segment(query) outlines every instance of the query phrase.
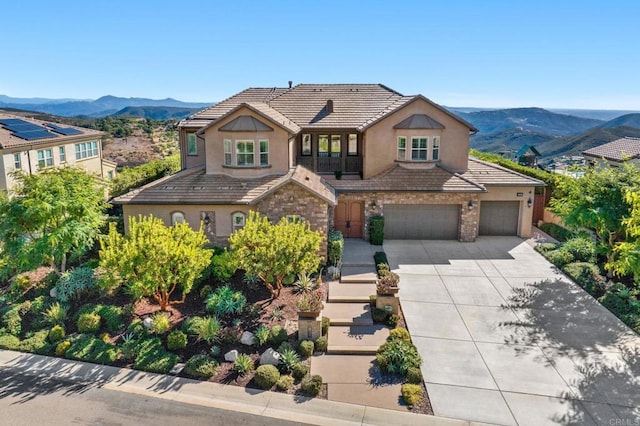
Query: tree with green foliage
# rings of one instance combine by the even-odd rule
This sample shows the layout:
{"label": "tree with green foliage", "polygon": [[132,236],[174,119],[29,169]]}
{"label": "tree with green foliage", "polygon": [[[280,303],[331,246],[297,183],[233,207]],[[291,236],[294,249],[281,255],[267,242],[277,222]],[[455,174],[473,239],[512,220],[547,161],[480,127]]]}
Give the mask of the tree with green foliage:
{"label": "tree with green foliage", "polygon": [[279,297],[283,285],[282,281],[286,276],[315,271],[321,260],[318,253],[322,237],[320,232],[311,230],[308,222],[296,221],[290,221],[286,218],[282,218],[277,224],[270,223],[267,217],[261,216],[255,212],[250,212],[245,227],[233,233],[229,239],[232,251],[236,256],[239,268],[244,269],[247,274],[258,276],[265,284],[274,299]]}
{"label": "tree with green foliage", "polygon": [[[195,281],[210,262],[210,252],[203,247],[208,241],[202,230],[194,231],[184,222],[168,227],[158,218],[151,216],[140,218],[130,217],[129,222],[129,231],[126,237],[117,232],[115,225],[111,226],[108,235],[101,240],[100,265],[106,270],[100,285],[105,289],[113,290],[124,284],[128,293],[136,300],[145,297],[152,297],[159,303],[161,310],[167,310],[170,304],[183,303],[187,295],[191,290]],[[173,301],[169,299],[175,290],[180,290],[183,298]]]}
{"label": "tree with green foliage", "polygon": [[0,234],[4,255],[8,260],[4,272],[11,273],[29,270],[50,262],[58,272],[65,272],[68,255],[81,255],[92,247],[106,218],[104,213],[106,208],[104,188],[99,185],[96,179],[80,169],[66,167],[41,170],[38,174],[30,175],[20,172],[15,173],[16,185],[10,196],[3,195],[0,200]]}
{"label": "tree with green foliage", "polygon": [[130,190],[139,187],[163,177],[176,173],[180,170],[180,156],[178,154],[159,159],[153,160],[139,166],[124,169],[120,171],[112,182],[111,196],[115,197],[124,194]]}
{"label": "tree with green foliage", "polygon": [[598,252],[607,257],[605,268],[609,270],[609,275],[620,269],[615,266],[618,259],[619,245],[627,240],[627,231],[625,223],[632,214],[632,203],[628,202],[626,195],[630,191],[640,189],[640,170],[634,164],[626,163],[619,167],[603,167],[597,166],[586,170],[583,178],[563,179],[558,186],[559,193],[563,194],[561,198],[554,198],[551,202],[551,210],[563,220],[564,225],[573,229],[586,228],[595,232],[598,245]]}
{"label": "tree with green foliage", "polygon": [[618,275],[633,275],[637,287],[640,286],[640,187],[633,190],[629,189],[626,193],[625,198],[626,203],[630,205],[630,213],[622,222],[626,229],[626,240],[618,244],[615,248],[616,259],[608,266]]}

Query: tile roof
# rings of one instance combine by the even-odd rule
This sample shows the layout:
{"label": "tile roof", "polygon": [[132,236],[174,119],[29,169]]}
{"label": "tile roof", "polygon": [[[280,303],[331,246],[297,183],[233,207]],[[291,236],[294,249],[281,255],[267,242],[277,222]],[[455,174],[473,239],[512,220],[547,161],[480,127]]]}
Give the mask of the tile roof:
{"label": "tile roof", "polygon": [[605,158],[605,159],[619,162],[640,157],[640,138],[626,137],[595,147],[591,148],[583,152],[583,155],[600,158]]}
{"label": "tile roof", "polygon": [[[54,145],[64,143],[75,140],[101,137],[105,134],[100,131],[84,128],[67,125],[62,125],[55,123],[7,114],[0,114],[0,119],[19,119],[42,127],[56,136],[51,138],[31,140],[27,140],[14,136],[12,131],[5,128],[0,123],[0,149],[16,148],[26,146],[39,146]],[[65,128],[71,128],[83,132],[80,134],[66,136],[58,133],[52,128],[47,126],[49,124],[56,124]]]}
{"label": "tile roof", "polygon": [[423,164],[418,167],[403,163],[395,166],[370,179],[362,180],[331,180],[327,182],[340,192],[386,191],[403,192],[423,191],[430,192],[487,192],[483,186],[459,174],[447,170],[437,165],[426,169]]}
{"label": "tile roof", "polygon": [[424,114],[413,114],[413,115],[402,121],[393,126],[394,129],[444,129],[444,126],[436,120]]}
{"label": "tile roof", "polygon": [[242,115],[220,127],[220,131],[236,132],[267,131],[273,131],[274,129],[258,120],[252,116]]}
{"label": "tile roof", "polygon": [[222,174],[206,174],[203,169],[189,169],[151,183],[114,199],[113,202],[117,204],[167,204],[248,205],[252,205],[277,189],[289,183],[298,185],[308,190],[334,206],[337,201],[333,189],[326,185],[320,177],[299,166],[285,174],[264,176],[256,178],[237,178]]}
{"label": "tile roof", "polygon": [[[215,121],[211,121],[199,130],[198,133],[202,133],[207,129],[226,117],[231,115],[243,108],[247,108],[268,119],[293,134],[300,132],[300,127],[276,110],[263,103],[257,103],[253,102],[251,103],[242,103],[227,112],[216,120]],[[223,128],[227,126],[227,123]]]}
{"label": "tile roof", "polygon": [[493,163],[483,161],[471,156],[470,155],[468,163],[468,170],[462,176],[485,186],[546,186],[545,183],[539,180],[516,172]]}

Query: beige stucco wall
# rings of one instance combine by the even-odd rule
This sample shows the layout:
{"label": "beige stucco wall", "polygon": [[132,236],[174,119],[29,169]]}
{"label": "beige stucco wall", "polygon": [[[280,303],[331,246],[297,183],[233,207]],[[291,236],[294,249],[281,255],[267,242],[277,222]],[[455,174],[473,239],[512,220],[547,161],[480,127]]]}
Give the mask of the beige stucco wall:
{"label": "beige stucco wall", "polygon": [[[210,174],[217,173],[224,173],[232,176],[245,177],[254,177],[287,172],[290,166],[290,160],[289,133],[276,124],[247,108],[241,108],[233,114],[227,117],[205,131],[206,155],[206,173]],[[236,140],[254,140],[254,163],[259,164],[259,140],[265,139],[269,141],[269,166],[263,167],[232,167],[224,166],[224,139],[230,139],[232,143],[232,164],[236,163],[235,144]],[[250,115],[275,130],[272,131],[260,132],[220,132],[218,129],[241,115]]]}
{"label": "beige stucco wall", "polygon": [[[480,204],[484,201],[520,201],[520,206],[518,224],[518,236],[525,238],[531,237],[532,233],[533,206],[534,196],[534,187],[513,187],[487,186],[488,192],[480,194]],[[532,202],[532,206],[528,208],[527,202],[530,198]],[[523,195],[518,196],[519,192]]]}
{"label": "beige stucco wall", "polygon": [[196,136],[197,146],[197,155],[187,155],[187,133],[196,133],[199,128],[181,128],[179,134],[179,145],[181,156],[181,165],[183,169],[197,168],[205,166],[205,143],[204,138]]}
{"label": "beige stucco wall", "polygon": [[[408,136],[409,150],[411,141],[410,136],[424,136],[441,135],[440,144],[440,164],[454,171],[466,171],[467,167],[469,143],[469,129],[457,120],[422,99],[418,99],[407,106],[386,117],[366,130],[364,134],[364,179],[369,178],[391,167],[395,164],[397,148],[397,136]],[[399,130],[393,129],[394,125],[414,114],[425,114],[441,123],[446,128],[442,130],[424,130],[413,131]],[[431,148],[431,137],[429,143]]]}

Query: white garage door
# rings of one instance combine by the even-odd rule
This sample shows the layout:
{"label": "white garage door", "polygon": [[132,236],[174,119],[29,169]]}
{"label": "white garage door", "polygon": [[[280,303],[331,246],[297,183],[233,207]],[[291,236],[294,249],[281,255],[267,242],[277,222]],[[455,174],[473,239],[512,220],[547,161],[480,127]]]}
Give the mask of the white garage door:
{"label": "white garage door", "polygon": [[460,212],[460,205],[438,205],[432,204],[416,205],[384,204],[385,231],[385,238],[390,239],[458,239],[459,220]]}
{"label": "white garage door", "polygon": [[480,216],[479,235],[517,235],[520,202],[516,201],[481,201]]}

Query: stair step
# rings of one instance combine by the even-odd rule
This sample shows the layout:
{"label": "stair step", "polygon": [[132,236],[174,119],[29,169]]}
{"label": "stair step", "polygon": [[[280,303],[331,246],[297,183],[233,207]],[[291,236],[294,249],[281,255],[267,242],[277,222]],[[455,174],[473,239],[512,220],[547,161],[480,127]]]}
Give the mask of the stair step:
{"label": "stair step", "polygon": [[377,276],[375,266],[345,266],[343,265],[341,269],[341,275],[340,282],[345,283],[373,283],[377,280]]}
{"label": "stair step", "polygon": [[327,352],[331,354],[375,354],[380,346],[385,342],[389,335],[389,329],[385,326],[381,324],[363,326],[359,325],[349,326],[333,326],[329,327],[328,348]]}
{"label": "stair step", "polygon": [[343,325],[347,326],[354,325],[372,325],[373,323],[371,312],[371,308],[369,303],[335,303],[327,302],[323,311],[323,316],[330,317],[330,325]]}
{"label": "stair step", "polygon": [[328,301],[332,303],[345,303],[368,302],[370,295],[376,294],[376,285],[371,283],[344,283],[330,282],[328,288]]}

